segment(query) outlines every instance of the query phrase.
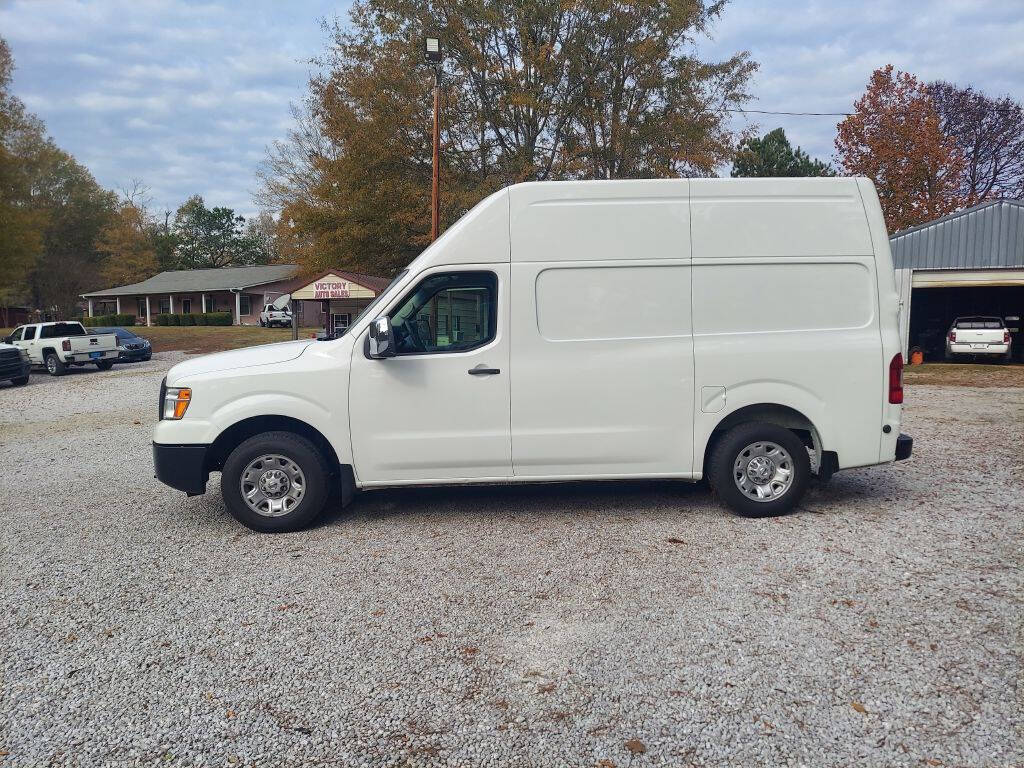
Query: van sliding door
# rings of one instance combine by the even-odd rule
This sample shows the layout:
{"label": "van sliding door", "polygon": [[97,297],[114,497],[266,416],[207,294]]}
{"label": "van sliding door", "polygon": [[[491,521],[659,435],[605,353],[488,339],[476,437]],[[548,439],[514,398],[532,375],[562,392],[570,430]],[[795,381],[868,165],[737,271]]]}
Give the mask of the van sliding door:
{"label": "van sliding door", "polygon": [[557,478],[655,476],[690,476],[692,461],[693,371],[690,292],[688,181],[676,180],[661,182],[610,182],[599,186],[604,197],[594,197],[595,185],[582,189],[574,184],[528,186],[511,190],[512,246],[512,347],[511,420],[513,471],[516,476]]}

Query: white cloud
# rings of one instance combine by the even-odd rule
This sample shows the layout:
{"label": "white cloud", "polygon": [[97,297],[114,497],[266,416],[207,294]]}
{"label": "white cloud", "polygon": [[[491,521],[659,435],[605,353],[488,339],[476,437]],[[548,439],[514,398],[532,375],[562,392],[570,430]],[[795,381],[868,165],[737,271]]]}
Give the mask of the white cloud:
{"label": "white cloud", "polygon": [[[1008,93],[1024,101],[1024,15],[1020,3],[991,0],[907,0],[903,2],[842,0],[758,0],[748,3],[732,2],[716,25],[713,40],[697,45],[701,56],[723,58],[739,50],[748,50],[760,66],[751,88],[757,100],[748,105],[751,109],[816,112],[847,112],[864,89],[873,70],[890,63],[927,81],[941,79],[972,85],[993,95]],[[750,121],[738,116],[733,122],[737,127],[756,122],[763,132],[782,125],[792,142],[823,159],[832,158],[837,117],[800,117],[752,115]]]}
{"label": "white cloud", "polygon": [[289,122],[288,104],[302,97],[308,76],[305,61],[321,52],[324,42],[319,19],[345,12],[346,4],[317,0],[283,3],[278,0],[247,0],[245,4],[224,0],[0,0],[0,35],[9,41],[16,60],[14,90],[44,121],[57,142],[90,167],[101,183],[116,190],[133,178],[141,178],[151,188],[155,207],[175,208],[191,194],[200,193],[212,203],[251,212],[255,172],[269,142],[283,134]]}
{"label": "white cloud", "polygon": [[[16,59],[15,92],[45,121],[56,141],[89,166],[102,184],[115,189],[138,177],[151,187],[155,207],[175,208],[190,194],[201,193],[209,202],[251,212],[254,175],[268,142],[283,137],[291,123],[287,104],[303,97],[310,60],[324,49],[320,18],[344,14],[348,2],[249,0],[245,3],[205,0],[0,0],[0,34],[9,41]],[[925,79],[941,78],[1024,100],[1024,17],[1019,0],[734,0],[714,28],[714,40],[699,42],[698,52],[706,58],[723,58],[745,49],[762,65],[753,82],[753,108],[790,111],[846,111],[863,89],[872,70],[890,62]],[[837,118],[735,116],[737,127],[756,121],[765,130],[782,125],[792,140],[820,158],[831,157]]]}

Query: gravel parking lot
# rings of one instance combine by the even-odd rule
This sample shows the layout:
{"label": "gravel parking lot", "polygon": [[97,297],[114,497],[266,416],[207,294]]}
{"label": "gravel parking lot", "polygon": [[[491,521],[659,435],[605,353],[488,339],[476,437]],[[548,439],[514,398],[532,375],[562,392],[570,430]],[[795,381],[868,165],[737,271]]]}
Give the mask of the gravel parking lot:
{"label": "gravel parking lot", "polygon": [[842,474],[809,494],[797,515],[758,522],[729,516],[702,486],[659,483],[376,491],[306,532],[269,537],[244,530],[224,510],[215,478],[206,496],[190,500],[153,480],[149,443],[159,380],[179,353],[160,353],[149,363],[55,378],[34,374],[28,387],[0,387],[0,464],[4,469],[4,524],[0,532],[0,765],[579,765],[1010,766],[1024,764],[1021,673],[1024,588],[1024,389],[909,386],[905,429],[916,437],[912,462]]}

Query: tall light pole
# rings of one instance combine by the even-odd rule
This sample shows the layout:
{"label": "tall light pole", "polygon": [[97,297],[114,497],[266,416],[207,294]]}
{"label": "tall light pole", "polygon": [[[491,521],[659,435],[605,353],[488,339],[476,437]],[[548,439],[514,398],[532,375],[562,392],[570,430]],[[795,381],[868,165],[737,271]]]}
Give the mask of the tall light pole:
{"label": "tall light pole", "polygon": [[434,72],[433,135],[432,168],[431,225],[431,241],[437,240],[439,232],[439,140],[440,136],[439,119],[441,67],[442,57],[439,38],[428,36],[424,40],[424,54],[426,61],[432,65]]}

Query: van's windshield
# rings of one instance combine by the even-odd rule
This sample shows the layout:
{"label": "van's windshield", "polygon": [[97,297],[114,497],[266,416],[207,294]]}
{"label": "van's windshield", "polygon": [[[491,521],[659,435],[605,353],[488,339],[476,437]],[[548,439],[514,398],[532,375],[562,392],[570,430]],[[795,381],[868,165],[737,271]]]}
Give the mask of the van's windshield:
{"label": "van's windshield", "polygon": [[361,311],[345,330],[345,333],[350,328],[358,323],[363,317],[367,316],[384,297],[390,292],[392,288],[408,274],[409,270],[407,268],[399,272],[385,288],[377,294],[375,298]]}

